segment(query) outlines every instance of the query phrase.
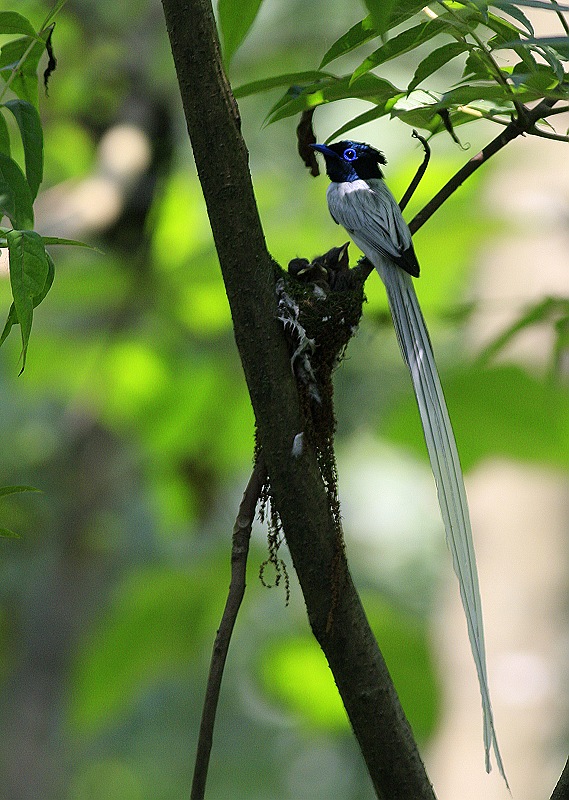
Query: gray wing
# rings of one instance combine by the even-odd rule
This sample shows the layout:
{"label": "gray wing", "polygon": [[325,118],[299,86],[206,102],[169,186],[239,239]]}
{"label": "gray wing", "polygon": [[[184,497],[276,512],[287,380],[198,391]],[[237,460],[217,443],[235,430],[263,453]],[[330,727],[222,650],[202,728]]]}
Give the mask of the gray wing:
{"label": "gray wing", "polygon": [[334,220],[348,231],[356,243],[375,264],[369,253],[371,251],[390,260],[414,277],[419,277],[420,269],[413,246],[410,232],[396,201],[383,179],[372,179],[368,181],[359,180],[350,183],[330,184],[327,195],[330,212]]}

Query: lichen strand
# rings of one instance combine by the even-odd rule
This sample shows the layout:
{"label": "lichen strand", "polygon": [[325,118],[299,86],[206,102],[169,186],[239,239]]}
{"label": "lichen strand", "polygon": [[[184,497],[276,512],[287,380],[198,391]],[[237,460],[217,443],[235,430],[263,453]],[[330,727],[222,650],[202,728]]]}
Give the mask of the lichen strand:
{"label": "lichen strand", "polygon": [[[259,578],[262,584],[267,588],[277,587],[284,580],[285,594],[285,605],[289,605],[290,595],[290,583],[286,563],[278,556],[279,549],[284,539],[282,523],[271,494],[271,489],[269,479],[267,474],[259,496],[259,518],[262,523],[266,521],[268,529],[268,556],[261,564],[259,570]],[[255,464],[259,456],[260,448],[256,434],[255,441]],[[273,577],[267,577],[267,570],[272,567]]]}
{"label": "lichen strand", "polygon": [[[333,372],[341,361],[348,343],[357,328],[361,316],[364,297],[362,284],[356,285],[350,289],[321,293],[317,284],[303,284],[290,278],[286,287],[296,299],[299,309],[299,323],[304,328],[307,338],[314,341],[315,345],[310,361],[320,401],[315,396],[312,387],[300,378],[297,382],[305,424],[305,435],[315,447],[319,466],[328,494],[331,508],[336,524],[340,526],[340,512],[337,491],[337,471],[334,450],[334,437],[336,426],[333,399]],[[298,347],[298,343],[293,332],[292,347]]]}

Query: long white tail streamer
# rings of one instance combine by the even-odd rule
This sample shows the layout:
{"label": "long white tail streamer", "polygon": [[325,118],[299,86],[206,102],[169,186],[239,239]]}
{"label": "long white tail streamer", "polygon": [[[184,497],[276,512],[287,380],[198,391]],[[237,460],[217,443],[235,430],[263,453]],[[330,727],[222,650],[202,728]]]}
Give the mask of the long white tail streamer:
{"label": "long white tail streamer", "polygon": [[387,259],[375,258],[374,263],[386,287],[391,312],[402,355],[409,368],[417,401],[445,528],[447,541],[452,557],[455,572],[458,578],[471,648],[476,667],[482,700],[486,770],[491,771],[490,748],[494,751],[498,769],[508,786],[495,731],[488,685],[481,604],[477,571],[468,506],[460,462],[453,432],[428,332],[410,276]]}
{"label": "long white tail streamer", "polygon": [[398,204],[382,178],[372,178],[330,183],[327,192],[328,206],[334,220],[345,227],[354,241],[374,265],[386,287],[391,313],[402,355],[410,371],[418,405],[448,543],[459,584],[471,648],[477,672],[482,702],[484,742],[487,772],[491,770],[490,749],[494,751],[497,766],[509,789],[496,736],[488,686],[480,594],[469,512],[459,456],[427,329],[414,288],[411,275],[398,265],[418,267],[413,255],[411,233],[402,216]]}

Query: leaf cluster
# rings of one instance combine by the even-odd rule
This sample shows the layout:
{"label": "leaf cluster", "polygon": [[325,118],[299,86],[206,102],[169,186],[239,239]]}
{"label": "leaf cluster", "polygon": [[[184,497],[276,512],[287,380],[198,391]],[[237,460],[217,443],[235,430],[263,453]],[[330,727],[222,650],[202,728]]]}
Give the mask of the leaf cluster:
{"label": "leaf cluster", "polygon": [[[49,69],[53,69],[54,60],[50,44],[54,24],[53,19],[66,0],[58,0],[37,32],[27,17],[13,11],[0,11],[0,34],[17,37],[8,40],[0,49],[0,217],[7,220],[11,227],[0,227],[0,248],[7,248],[9,257],[10,281],[13,300],[3,329],[0,335],[0,345],[4,342],[14,325],[19,323],[22,337],[21,372],[25,366],[34,310],[43,300],[51,288],[54,276],[54,263],[46,248],[48,244],[79,244],[54,237],[41,237],[34,229],[34,217],[33,204],[43,180],[43,131],[38,109],[39,101],[38,67],[45,50],[49,51]],[[23,164],[19,163],[13,151],[19,146],[23,152]],[[15,121],[16,133],[11,133],[9,123],[11,118]],[[18,143],[13,142],[14,135],[20,139]]]}
{"label": "leaf cluster", "polygon": [[[234,95],[241,97],[280,87],[287,89],[268,112],[267,122],[271,123],[337,100],[358,99],[370,103],[372,107],[334,131],[329,140],[357,127],[385,116],[395,117],[410,126],[424,129],[433,134],[446,130],[454,137],[454,128],[481,118],[503,125],[523,117],[528,103],[546,102],[550,106],[569,99],[569,77],[565,66],[569,58],[569,27],[562,13],[569,8],[553,0],[493,0],[439,0],[427,6],[415,0],[366,0],[369,14],[336,40],[324,55],[317,70],[280,75],[255,81],[237,88]],[[527,13],[527,8],[552,11],[558,19],[563,35],[547,37],[537,37]],[[404,65],[414,64],[413,73],[406,85],[397,86],[375,72],[388,62],[404,58]],[[461,77],[449,88],[438,92],[433,83],[433,76],[450,62],[458,59],[462,61]],[[368,53],[355,68],[345,74],[333,74],[326,68],[348,54],[357,54],[363,50]],[[560,138],[542,121],[531,133]],[[550,113],[557,113],[569,107],[565,104]]]}

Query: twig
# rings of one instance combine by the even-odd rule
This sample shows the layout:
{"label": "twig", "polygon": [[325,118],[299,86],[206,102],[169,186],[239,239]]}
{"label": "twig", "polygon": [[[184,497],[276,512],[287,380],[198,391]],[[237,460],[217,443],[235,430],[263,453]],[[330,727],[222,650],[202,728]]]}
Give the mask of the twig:
{"label": "twig", "polygon": [[531,134],[541,138],[543,138],[555,141],[565,142],[565,143],[569,142],[569,136],[561,134],[552,133],[547,131],[544,131],[534,127],[531,132]]}
{"label": "twig", "polygon": [[565,105],[563,106],[558,106],[554,108],[549,108],[548,110],[544,110],[544,113],[542,114],[543,118],[546,118],[553,115],[565,113],[569,111],[569,105]]}
{"label": "twig", "polygon": [[239,609],[245,592],[246,568],[252,524],[255,516],[255,511],[266,476],[266,469],[261,455],[255,465],[244,493],[233,529],[231,560],[231,577],[227,599],[213,648],[201,720],[190,800],[203,800],[212,745],[216,713],[225,663],[233,630]]}
{"label": "twig", "polygon": [[412,136],[420,141],[424,150],[424,158],[422,163],[419,167],[414,177],[399,203],[399,206],[402,212],[407,205],[414,193],[427,168],[430,159],[431,151],[428,143],[424,137],[420,136],[416,130],[412,130]]}
{"label": "twig", "polygon": [[474,156],[456,173],[424,208],[414,217],[409,226],[413,235],[459,187],[474,172],[507,144],[515,138],[526,133],[535,133],[534,129],[536,122],[549,112],[556,100],[545,99],[535,107],[526,111],[522,119],[515,119],[494,139],[478,153]]}
{"label": "twig", "polygon": [[569,796],[569,758],[566,763],[560,778],[551,796],[551,800],[568,800]]}

